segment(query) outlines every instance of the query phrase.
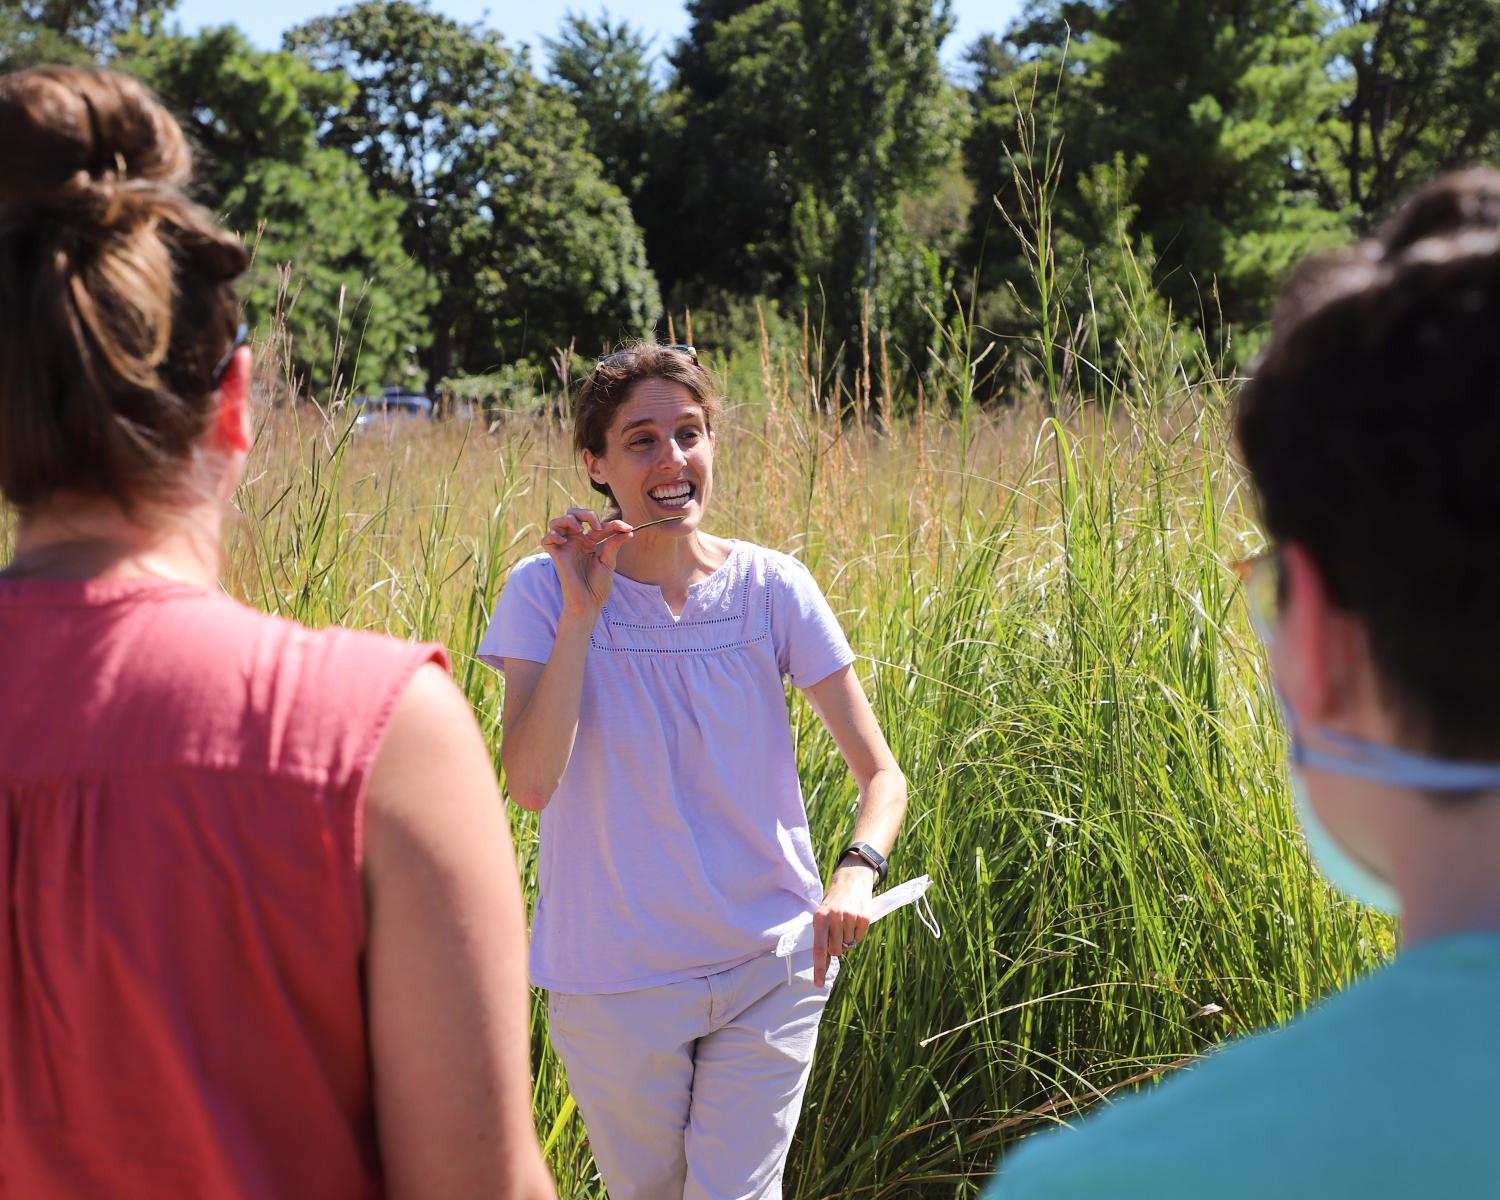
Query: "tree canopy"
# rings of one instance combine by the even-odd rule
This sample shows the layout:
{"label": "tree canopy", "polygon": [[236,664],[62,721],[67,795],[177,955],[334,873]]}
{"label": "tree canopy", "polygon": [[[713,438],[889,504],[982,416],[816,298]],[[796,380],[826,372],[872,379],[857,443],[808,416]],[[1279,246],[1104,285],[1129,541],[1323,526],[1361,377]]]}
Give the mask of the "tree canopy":
{"label": "tree canopy", "polygon": [[351,158],[318,146],[316,113],[338,110],[350,102],[354,88],[347,78],[321,74],[293,54],[256,51],[236,28],[228,25],[188,37],[135,33],[118,37],[119,65],[148,81],[178,116],[198,150],[198,186],[202,198],[256,248],[254,263],[243,292],[248,317],[266,325],[279,313],[286,332],[285,352],[295,379],[311,393],[327,396],[334,387],[376,386],[415,367],[415,353],[430,340],[422,312],[433,294],[427,274],[401,245],[399,204],[375,194]]}
{"label": "tree canopy", "polygon": [[606,11],[596,21],[574,13],[567,14],[556,38],[544,39],[549,57],[548,76],[562,91],[585,126],[587,148],[601,161],[605,177],[634,203],[638,199],[650,168],[648,160],[661,97],[653,83],[655,60],[651,40],[624,22],[612,23]]}
{"label": "tree canopy", "polygon": [[605,179],[572,106],[558,89],[546,86],[495,32],[449,19],[409,0],[367,0],[289,31],[285,46],[325,75],[352,81],[355,93],[349,106],[331,105],[318,114],[321,145],[347,154],[360,166],[374,191],[403,205],[402,231],[407,249],[432,272],[439,287],[426,313],[432,334],[427,373],[434,380],[450,375],[458,363],[471,372],[530,357],[542,359],[573,340],[589,350],[650,330],[661,303],[639,230],[624,195]]}
{"label": "tree canopy", "polygon": [[[309,389],[540,366],[566,347],[587,356],[695,309],[697,328],[727,343],[754,337],[757,310],[781,321],[805,313],[833,382],[877,396],[870,346],[889,350],[880,377],[945,370],[939,329],[961,311],[1000,362],[1029,319],[1036,246],[1027,226],[1042,219],[1058,266],[1052,301],[1066,311],[1089,305],[1108,341],[1146,306],[1157,321],[1199,323],[1243,359],[1264,322],[1277,278],[1311,248],[1370,230],[1412,186],[1449,166],[1500,155],[1500,0],[1031,0],[1019,18],[955,51],[947,0],[687,0],[687,34],[668,46],[607,12],[568,14],[546,46],[541,70],[491,27],[452,20],[417,0],[363,0],[290,30],[279,52],[256,50],[231,26],[184,36],[170,29],[175,0],[14,0],[0,9],[0,60],[11,67],[52,60],[107,62],[145,77],[181,115],[200,151],[200,194],[259,247],[246,303],[255,317],[284,314],[294,368]],[[988,394],[1004,395],[1007,372],[996,371]]]}

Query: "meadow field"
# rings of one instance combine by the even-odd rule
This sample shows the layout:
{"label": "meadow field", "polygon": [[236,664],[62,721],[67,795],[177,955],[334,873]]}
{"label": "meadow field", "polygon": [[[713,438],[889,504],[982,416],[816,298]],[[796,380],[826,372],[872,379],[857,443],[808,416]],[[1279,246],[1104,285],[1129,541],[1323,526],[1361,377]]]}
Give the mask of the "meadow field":
{"label": "meadow field", "polygon": [[[893,858],[893,880],[930,873],[941,940],[933,939],[908,909],[877,926],[836,984],[786,1180],[796,1198],[972,1196],[1011,1140],[1170,1072],[1225,1038],[1286,1018],[1390,952],[1390,924],[1334,897],[1308,865],[1284,789],[1280,727],[1230,563],[1262,544],[1228,437],[1232,384],[1218,382],[1201,344],[1187,362],[1178,340],[1123,347],[1110,374],[1046,352],[1046,327],[1029,350],[1039,365],[1011,405],[981,410],[966,400],[973,380],[961,355],[948,387],[896,421],[863,410],[839,419],[804,346],[763,344],[717,362],[731,406],[721,437],[711,529],[796,553],[811,566],[846,626],[880,717],[912,787],[907,827]],[[510,565],[532,551],[546,517],[593,496],[572,461],[562,412],[355,432],[340,405],[267,410],[231,542],[225,585],[250,603],[315,624],[334,622],[443,642],[498,754],[502,679],[472,655]],[[547,1044],[541,1000],[534,1006],[535,1118],[563,1197],[601,1197],[582,1124]],[[806,800],[825,862],[850,833],[856,793],[836,751],[800,697],[789,697]],[[534,891],[536,818],[511,810],[526,887]],[[619,714],[622,730],[652,714]]]}
{"label": "meadow field", "polygon": [[[704,172],[708,208],[696,217],[620,196],[613,226],[577,226],[607,156],[572,158],[574,114],[561,100],[477,110],[451,137],[473,160],[440,205],[423,178],[388,180],[380,126],[362,164],[342,112],[304,124],[298,57],[339,45],[325,19],[306,25],[301,51],[267,56],[222,30],[194,38],[127,39],[123,59],[204,120],[243,102],[209,103],[220,80],[283,97],[280,134],[209,131],[222,174],[206,194],[258,247],[244,291],[258,361],[257,445],[229,527],[223,586],[246,603],[318,626],[333,623],[444,643],[499,763],[502,678],[473,655],[511,566],[533,551],[549,516],[599,500],[572,459],[565,382],[540,371],[525,404],[458,419],[358,429],[344,380],[362,351],[368,383],[415,366],[413,340],[445,346],[464,385],[508,387],[540,361],[535,346],[639,325],[671,289],[646,279],[645,218],[697,248],[669,267],[722,306],[717,327],[749,323],[706,359],[728,397],[708,530],[798,554],[821,583],[859,656],[856,664],[911,788],[907,822],[891,860],[891,882],[929,874],[938,938],[907,908],[879,924],[842,970],[828,1008],[785,1187],[792,1200],[975,1197],[1011,1143],[1180,1071],[1224,1040],[1286,1019],[1391,955],[1393,923],[1336,897],[1308,862],[1285,785],[1283,731],[1232,564],[1265,546],[1230,436],[1235,383],[1284,265],[1385,212],[1395,197],[1361,179],[1359,115],[1393,95],[1450,96],[1434,79],[1483,72],[1484,53],[1383,55],[1382,41],[1278,33],[1235,55],[1188,55],[1213,71],[1162,89],[1149,7],[1108,3],[1118,22],[1093,31],[1027,18],[1028,46],[977,41],[954,195],[934,199],[927,166],[850,207],[848,180],[878,180],[796,132],[849,111],[853,163],[892,143],[922,103],[889,103],[879,138],[871,114],[848,104],[774,113],[808,154],[797,206],[813,232],[781,247],[780,308],[754,328],[761,292],[718,277],[736,255],[731,201],[783,220],[757,189],[771,177],[745,148],[767,115],[732,92],[714,109],[683,79],[650,115],[698,113],[714,136],[664,124],[687,149],[650,160]],[[875,256],[819,257],[850,213],[860,217],[859,246],[895,246],[881,296],[927,263],[890,345],[866,338],[838,367],[789,311],[819,295],[853,330]],[[535,1122],[562,1198],[605,1196],[537,994],[532,1007]],[[799,695],[788,693],[801,779],[822,862],[848,841],[858,796],[836,748]],[[1405,181],[1432,167],[1474,105],[1455,102],[1450,115],[1400,109],[1409,158],[1377,173]],[[358,5],[360,22],[397,8],[487,55],[505,88],[540,89],[527,63],[419,6]],[[697,28],[703,58],[744,74],[786,65],[743,37],[740,17]],[[1383,5],[1411,45],[1484,46],[1488,13],[1452,33]],[[1211,256],[1177,262],[1185,213],[1239,214]],[[1306,154],[1306,133],[1349,118],[1347,179],[1319,180],[1338,154]],[[510,806],[527,899],[535,898],[537,817]],[[572,285],[616,273],[621,260],[641,267],[606,306]],[[927,73],[909,84],[917,100],[947,95],[931,21]],[[403,76],[348,54],[350,94]],[[1065,136],[1094,156],[1064,177],[1057,148]],[[754,94],[826,103],[769,75]],[[498,355],[513,326],[531,331],[525,361]],[[1142,127],[1162,131],[1154,159],[1127,153]],[[16,515],[0,505],[0,563],[8,559]],[[858,58],[834,42],[824,59],[835,77]],[[554,121],[514,136],[506,122],[525,111]],[[945,148],[958,130],[932,120],[923,136]],[[1229,28],[1217,14],[1197,24],[1221,46]],[[859,7],[825,3],[830,31]],[[174,63],[234,64],[206,79]],[[535,333],[528,305],[544,302],[552,323]],[[1197,305],[1196,323],[1174,319],[1170,303]],[[298,180],[285,194],[243,180]],[[654,715],[619,713],[622,735]],[[430,45],[388,37],[382,54]],[[1116,235],[1084,248],[1075,229]],[[1310,55],[1291,67],[1256,54]],[[657,191],[688,193],[670,174]]]}

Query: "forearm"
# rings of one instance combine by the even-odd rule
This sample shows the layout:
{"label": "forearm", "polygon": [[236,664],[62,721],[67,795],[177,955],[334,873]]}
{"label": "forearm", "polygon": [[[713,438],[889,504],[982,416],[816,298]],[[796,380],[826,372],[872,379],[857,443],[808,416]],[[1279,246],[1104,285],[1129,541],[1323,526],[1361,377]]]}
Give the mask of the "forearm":
{"label": "forearm", "polygon": [[[823,985],[831,958],[846,952],[863,938],[869,926],[872,895],[877,883],[875,870],[861,857],[847,854],[834,865],[822,905],[814,915],[814,982]],[[863,781],[852,841],[868,843],[884,857],[888,857],[897,837],[906,809],[906,782],[895,763],[876,770]]]}
{"label": "forearm", "polygon": [[907,783],[899,769],[892,765],[876,771],[862,787],[852,841],[867,842],[883,856],[888,856],[894,846],[905,815],[907,803]]}
{"label": "forearm", "polygon": [[552,652],[523,711],[512,715],[506,724],[501,756],[508,795],[525,808],[538,812],[550,801],[566,769],[572,753],[578,725],[584,670],[592,624],[587,618],[570,618],[565,615],[560,622]]}

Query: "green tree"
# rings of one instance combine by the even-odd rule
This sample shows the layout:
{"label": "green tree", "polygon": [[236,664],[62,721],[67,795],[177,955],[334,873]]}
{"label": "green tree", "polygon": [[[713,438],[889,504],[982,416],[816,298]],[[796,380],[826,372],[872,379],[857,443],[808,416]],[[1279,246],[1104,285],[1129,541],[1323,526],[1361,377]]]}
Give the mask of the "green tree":
{"label": "green tree", "polygon": [[1335,150],[1317,161],[1327,179],[1325,202],[1330,208],[1351,208],[1358,231],[1367,233],[1412,188],[1444,170],[1476,160],[1500,157],[1500,0],[1336,0],[1330,35],[1340,54],[1339,74],[1352,78],[1352,90],[1343,97],[1331,135]]}
{"label": "green tree", "polygon": [[1336,70],[1338,46],[1327,37],[1327,9],[1306,0],[1049,0],[1032,8],[1012,35],[1023,55],[1040,59],[1051,75],[1062,74],[1060,121],[1066,169],[1058,200],[1087,243],[1099,243],[1109,231],[1089,227],[1080,188],[1096,167],[1121,161],[1130,167],[1135,215],[1129,234],[1158,248],[1160,285],[1177,309],[1216,326],[1220,317],[1254,326],[1265,318],[1277,282],[1292,264],[1318,243],[1343,236],[1345,220],[1320,202],[1314,161],[1326,140],[1326,122],[1345,90]]}
{"label": "green tree", "polygon": [[335,111],[350,104],[354,89],[350,80],[320,73],[292,54],[256,50],[237,27],[228,24],[183,37],[124,33],[118,40],[119,65],[149,83],[177,115],[199,152],[198,175],[216,200],[227,193],[255,161],[268,160],[297,163],[317,145],[316,113]]}
{"label": "green tree", "polygon": [[425,364],[429,380],[479,372],[525,357],[542,358],[573,340],[591,348],[648,330],[660,307],[656,284],[647,267],[643,243],[624,196],[604,179],[572,108],[556,89],[544,86],[494,32],[458,23],[408,0],[367,0],[288,32],[285,45],[325,73],[353,79],[357,89],[351,106],[320,114],[322,144],[352,154],[377,193],[402,203],[405,245],[433,272],[440,287],[427,312],[434,340]]}
{"label": "green tree", "polygon": [[0,74],[44,64],[87,64],[91,57],[86,49],[64,35],[27,19],[17,8],[0,8]]}
{"label": "green tree", "polygon": [[255,220],[256,257],[244,289],[247,311],[259,318],[279,311],[287,331],[289,358],[305,384],[326,396],[341,386],[364,391],[387,383],[407,381],[428,338],[423,313],[434,292],[428,278],[403,247],[400,230],[401,205],[388,197],[373,197],[358,165],[339,151],[315,147],[297,162],[263,159],[252,162],[238,183],[225,195],[224,206],[232,219]]}
{"label": "green tree", "polygon": [[925,366],[926,348],[936,336],[932,314],[941,308],[947,283],[933,247],[916,244],[901,216],[901,197],[933,188],[961,138],[961,96],[944,78],[938,52],[952,25],[946,0],[799,0],[805,53],[804,117],[796,150],[802,190],[798,205],[798,258],[804,296],[809,304],[827,298],[827,328],[853,345],[863,335],[865,295],[870,297],[872,330],[890,332],[900,348]]}
{"label": "green tree", "polygon": [[923,209],[927,195],[953,188],[944,170],[955,165],[960,100],[943,78],[937,52],[950,26],[946,2],[895,0],[689,0],[690,31],[673,55],[675,71],[663,127],[679,150],[675,160],[659,154],[640,208],[654,262],[678,301],[722,289],[795,301],[810,308],[830,348],[846,350],[845,365],[862,364],[865,294],[870,294],[869,336],[889,333],[909,356],[922,363],[934,328],[929,310],[942,304],[946,279],[941,248],[916,239],[902,216]]}
{"label": "green tree", "polygon": [[[1026,220],[1016,178],[1026,152],[1018,137],[1018,122],[1045,120],[1046,101],[1040,95],[1043,77],[1037,63],[1024,63],[1012,44],[992,34],[983,34],[965,50],[962,60],[968,84],[969,120],[962,146],[963,167],[972,187],[972,202],[963,218],[961,238],[955,255],[955,288],[965,313],[973,323],[976,345],[972,352],[988,365],[983,377],[982,396],[991,399],[1007,380],[1006,359],[1015,339],[1030,326],[1019,297],[1029,291],[1031,267],[1012,223]],[[1038,99],[1043,99],[1044,114],[1038,114]]]}
{"label": "green tree", "polygon": [[928,185],[949,156],[954,132],[954,96],[943,80],[938,52],[952,25],[945,0],[935,6],[928,0],[801,0],[802,25],[806,46],[806,119],[798,149],[802,173],[821,201],[836,211],[839,226],[858,241],[858,253],[850,283],[876,294],[880,287],[878,247],[883,217],[888,225],[891,201],[905,191]]}
{"label": "green tree", "polygon": [[688,0],[689,30],[672,55],[675,77],[665,99],[663,120],[652,157],[653,167],[637,210],[646,231],[651,258],[667,290],[680,302],[719,289],[744,295],[788,296],[795,293],[796,263],[791,217],[801,189],[795,150],[801,123],[807,118],[805,56],[799,0]]}
{"label": "green tree", "polygon": [[[475,164],[483,179],[497,181],[488,198],[456,228],[456,252],[470,264],[466,301],[454,324],[466,370],[481,373],[500,363],[524,360],[544,361],[571,342],[587,357],[626,338],[649,335],[662,309],[659,289],[648,265],[644,242],[624,196],[601,176],[597,160],[587,152],[569,106],[536,90],[529,97],[537,102],[524,121],[487,146]],[[534,78],[525,75],[526,88],[537,89]]]}
{"label": "green tree", "polygon": [[5,0],[0,6],[0,72],[46,63],[85,63],[110,57],[117,37],[135,29],[159,32],[164,19],[176,8],[177,0]]}
{"label": "green tree", "polygon": [[608,13],[603,11],[596,22],[572,11],[566,15],[557,39],[543,39],[549,56],[548,75],[568,99],[587,129],[587,147],[602,163],[605,177],[634,203],[638,197],[648,170],[647,157],[658,118],[659,95],[652,78],[655,60],[650,41],[624,21],[612,25]]}
{"label": "green tree", "polygon": [[400,377],[412,363],[412,350],[428,341],[423,312],[433,293],[428,278],[403,247],[399,225],[402,205],[372,193],[357,164],[342,152],[318,147],[314,114],[347,106],[355,90],[349,80],[317,72],[295,55],[257,51],[235,27],[221,27],[188,38],[123,34],[118,39],[118,64],[147,81],[175,111],[197,147],[200,196],[257,247],[254,264],[242,290],[248,317],[267,333],[280,316],[291,370],[304,388],[325,396],[338,386],[373,386]]}
{"label": "green tree", "polygon": [[959,257],[982,290],[992,290],[1024,266],[1020,250],[1005,224],[1004,211],[1015,212],[1013,161],[1016,122],[1021,112],[1034,111],[1037,69],[1024,65],[1013,46],[992,34],[983,34],[966,49],[962,59],[968,75],[969,122],[962,146],[964,168],[974,188],[974,202],[967,216]]}

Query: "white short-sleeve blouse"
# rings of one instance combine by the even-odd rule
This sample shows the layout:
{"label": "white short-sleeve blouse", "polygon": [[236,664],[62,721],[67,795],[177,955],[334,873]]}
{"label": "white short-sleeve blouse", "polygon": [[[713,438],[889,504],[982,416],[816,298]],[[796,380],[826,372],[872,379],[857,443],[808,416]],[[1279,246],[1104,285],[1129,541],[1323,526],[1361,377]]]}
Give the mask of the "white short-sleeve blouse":
{"label": "white short-sleeve blouse", "polygon": [[[631,991],[710,974],[770,951],[785,928],[821,903],[822,887],[796,771],[783,680],[808,688],[855,658],[823,594],[804,565],[789,555],[737,541],[722,568],[690,588],[682,615],[674,619],[659,589],[619,575],[593,630],[585,668],[577,738],[569,764],[540,824],[539,896],[532,928],[531,976],[534,985],[569,994]],[[522,560],[510,574],[478,654],[497,667],[505,658],[547,662],[562,608],[561,583],[545,554]]]}

